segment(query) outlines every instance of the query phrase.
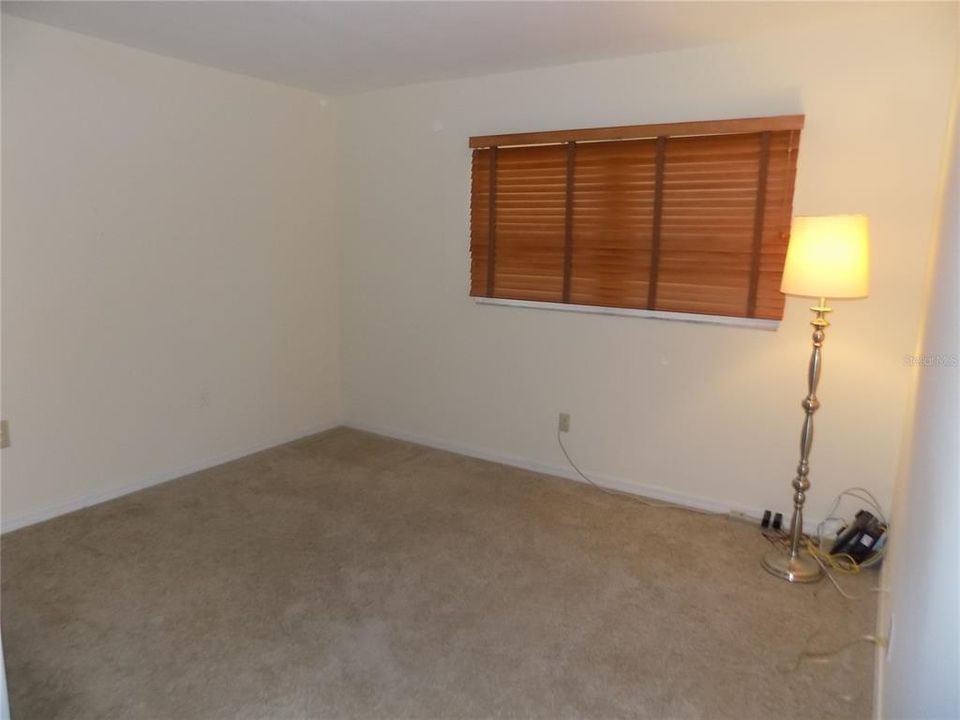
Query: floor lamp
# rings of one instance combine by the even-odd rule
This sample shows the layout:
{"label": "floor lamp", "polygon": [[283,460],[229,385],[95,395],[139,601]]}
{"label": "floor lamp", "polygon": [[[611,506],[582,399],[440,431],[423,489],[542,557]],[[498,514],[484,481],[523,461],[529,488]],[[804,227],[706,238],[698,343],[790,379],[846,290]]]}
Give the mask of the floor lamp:
{"label": "floor lamp", "polygon": [[783,294],[819,298],[818,305],[809,309],[814,312],[812,341],[813,347],[808,368],[808,393],[801,404],[805,413],[800,442],[800,459],[792,486],[794,490],[789,551],[775,549],[764,556],[762,564],[767,571],[790,582],[814,582],[822,577],[822,566],[803,548],[803,507],[809,486],[809,459],[813,438],[813,415],[820,406],[816,393],[821,371],[822,347],[828,322],[825,315],[833,311],[827,305],[827,298],[850,299],[866,297],[868,290],[868,224],[866,216],[849,215],[845,216],[799,217],[794,219],[780,289]]}

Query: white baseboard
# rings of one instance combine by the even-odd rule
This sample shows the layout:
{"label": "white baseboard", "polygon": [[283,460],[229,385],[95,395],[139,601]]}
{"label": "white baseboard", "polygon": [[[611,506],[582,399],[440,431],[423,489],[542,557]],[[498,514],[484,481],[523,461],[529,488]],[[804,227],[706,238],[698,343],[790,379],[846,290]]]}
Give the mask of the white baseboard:
{"label": "white baseboard", "polygon": [[[120,486],[116,486],[75,497],[67,501],[3,520],[1,531],[6,533],[71,512],[107,501],[171,480],[337,427],[337,423],[329,425],[311,428],[182,466],[176,469]],[[483,448],[476,448],[452,441],[411,433],[390,427],[357,422],[348,422],[344,426],[463,455],[583,483],[583,479],[569,466],[550,464]],[[658,486],[644,484],[592,472],[590,476],[597,484],[606,488],[664,502],[721,514],[737,513],[759,520],[763,513],[762,509],[675,491]],[[818,521],[807,519],[804,524],[806,532],[814,532]]]}
{"label": "white baseboard", "polygon": [[115,486],[74,497],[69,500],[2,520],[2,533],[7,533],[65,514],[120,497],[152,486],[219,465],[283,444],[338,427],[339,423],[309,428],[215,456],[126,484]]}
{"label": "white baseboard", "polygon": [[[556,476],[582,483],[586,482],[568,465],[555,465],[485,449],[468,446],[457,442],[407,432],[390,427],[358,422],[346,422],[348,427],[463,455],[544,474]],[[724,515],[734,512],[760,521],[764,511],[760,508],[738,505],[725,501],[684,493],[653,485],[648,485],[589,471],[588,476],[598,485],[610,489],[660,501]],[[805,518],[804,530],[809,533],[815,532],[819,520]],[[789,524],[789,517],[784,522]]]}

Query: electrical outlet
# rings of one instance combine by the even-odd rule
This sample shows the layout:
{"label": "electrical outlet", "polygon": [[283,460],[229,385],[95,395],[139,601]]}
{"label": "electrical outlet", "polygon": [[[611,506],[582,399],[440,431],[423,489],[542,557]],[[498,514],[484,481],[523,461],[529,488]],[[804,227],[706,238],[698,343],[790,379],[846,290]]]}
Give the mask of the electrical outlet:
{"label": "electrical outlet", "polygon": [[560,432],[566,433],[570,431],[570,414],[566,413],[559,413],[559,423],[558,427]]}
{"label": "electrical outlet", "polygon": [[4,448],[9,447],[10,443],[9,425],[7,420],[0,420],[0,448]]}

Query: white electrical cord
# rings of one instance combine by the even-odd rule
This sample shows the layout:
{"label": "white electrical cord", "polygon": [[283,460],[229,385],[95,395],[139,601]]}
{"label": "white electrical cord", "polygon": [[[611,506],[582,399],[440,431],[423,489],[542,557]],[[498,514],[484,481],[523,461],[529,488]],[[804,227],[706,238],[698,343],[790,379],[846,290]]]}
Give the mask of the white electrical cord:
{"label": "white electrical cord", "polygon": [[866,593],[859,595],[852,595],[845,591],[825,564],[817,555],[813,556],[821,567],[825,575],[833,585],[840,595],[849,600],[855,601],[863,599],[870,593],[878,593],[883,591],[882,588],[872,588]]}
{"label": "white electrical cord", "polygon": [[[557,442],[568,463],[581,478],[596,489],[608,495],[623,497],[652,508],[676,509],[706,515],[721,515],[718,513],[666,502],[653,501],[638,495],[609,489],[600,485],[583,472],[574,461],[563,443],[561,431],[557,430]],[[827,516],[817,527],[817,545],[822,551],[823,545],[823,528],[829,521],[849,522],[844,518],[834,515],[844,497],[849,496],[865,502],[875,510],[883,523],[887,524],[886,518],[875,496],[864,487],[852,487],[841,492],[835,500]],[[826,576],[842,597],[851,600],[861,600],[867,595],[854,596],[845,591],[824,562],[814,553],[814,557],[823,570]],[[872,557],[860,564],[860,567],[869,567],[880,561],[885,546],[881,545]],[[869,592],[882,592],[882,588],[873,588]]]}
{"label": "white electrical cord", "polygon": [[632,500],[648,507],[681,510],[706,515],[720,515],[720,513],[666,502],[653,501],[638,495],[625,492],[607,489],[597,483],[580,470],[569,454],[563,443],[560,431],[558,427],[557,436],[557,441],[565,457],[570,465],[581,478],[596,489],[608,495],[623,497]]}
{"label": "white electrical cord", "polygon": [[[870,491],[862,487],[852,487],[838,494],[827,516],[817,527],[817,537],[818,547],[823,548],[823,531],[826,524],[831,521],[839,521],[848,525],[846,518],[834,515],[844,496],[852,497],[868,504],[876,511],[882,523],[888,525],[887,520],[879,503]],[[869,567],[878,563],[883,557],[886,541],[884,537],[872,556],[860,564],[861,567]]]}
{"label": "white electrical cord", "polygon": [[[874,509],[883,524],[887,526],[886,517],[877,499],[868,489],[861,487],[851,487],[838,494],[825,519],[818,524],[816,540],[821,553],[825,553],[823,535],[824,528],[827,523],[833,521],[839,521],[846,525],[850,522],[845,518],[834,514],[837,510],[844,497],[851,497],[866,503]],[[815,553],[811,553],[823,570],[826,576],[843,598],[856,601],[865,598],[868,593],[883,592],[882,588],[873,588],[867,593],[859,595],[852,595],[844,590],[834,575],[820,557]],[[857,564],[861,568],[870,567],[880,562],[884,554],[886,539],[885,534],[874,553],[866,560]]]}

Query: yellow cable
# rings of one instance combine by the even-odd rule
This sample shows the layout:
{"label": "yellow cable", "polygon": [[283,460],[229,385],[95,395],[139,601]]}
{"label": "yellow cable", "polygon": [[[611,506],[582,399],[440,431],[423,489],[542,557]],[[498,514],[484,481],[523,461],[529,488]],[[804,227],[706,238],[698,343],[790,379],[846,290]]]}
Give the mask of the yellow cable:
{"label": "yellow cable", "polygon": [[849,648],[862,642],[869,642],[883,648],[887,647],[889,643],[888,638],[874,635],[862,635],[847,642],[834,649],[823,651],[810,651],[808,647],[813,639],[819,633],[815,633],[808,637],[804,650],[796,657],[793,669],[795,671],[799,669],[802,662],[806,660],[811,662],[822,663],[830,662],[834,658]]}
{"label": "yellow cable", "polygon": [[808,537],[804,537],[805,546],[810,554],[835,571],[845,574],[856,574],[860,572],[860,566],[857,562],[851,555],[843,553],[833,554],[823,551],[819,546]]}

